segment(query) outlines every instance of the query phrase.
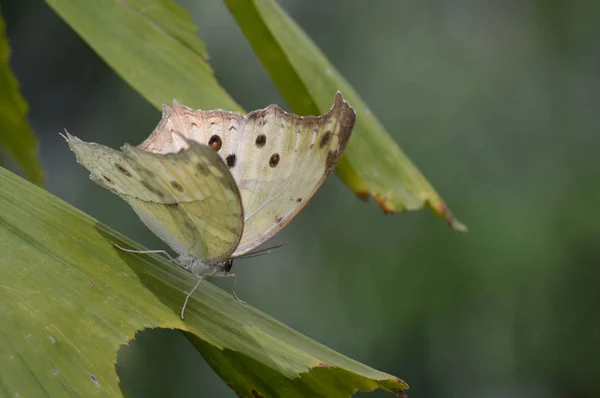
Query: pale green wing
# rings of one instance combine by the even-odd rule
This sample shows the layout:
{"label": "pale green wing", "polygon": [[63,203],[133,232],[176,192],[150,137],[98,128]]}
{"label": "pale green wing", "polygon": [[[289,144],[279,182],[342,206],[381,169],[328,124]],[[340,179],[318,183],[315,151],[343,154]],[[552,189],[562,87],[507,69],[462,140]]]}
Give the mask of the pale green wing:
{"label": "pale green wing", "polygon": [[238,256],[250,251],[270,238],[284,227],[306,206],[334,169],[350,137],[355,119],[355,112],[338,91],[333,107],[327,114],[317,117],[303,117],[288,113],[275,105],[251,113],[246,116],[234,112],[193,110],[175,102],[173,108],[165,107],[163,118],[153,133],[140,147],[145,150],[160,153],[174,152],[187,145],[180,136],[211,146],[215,149],[228,166],[240,190],[244,211],[244,233],[233,256]]}
{"label": "pale green wing", "polygon": [[240,195],[232,176],[217,154],[208,147],[191,141],[186,149],[164,155],[152,153],[127,145],[120,152],[98,144],[84,142],[68,134],[67,140],[78,161],[91,172],[90,178],[100,185],[112,191],[128,202],[147,226],[178,253],[183,256],[213,261],[228,259],[238,244],[243,230],[243,214]]}

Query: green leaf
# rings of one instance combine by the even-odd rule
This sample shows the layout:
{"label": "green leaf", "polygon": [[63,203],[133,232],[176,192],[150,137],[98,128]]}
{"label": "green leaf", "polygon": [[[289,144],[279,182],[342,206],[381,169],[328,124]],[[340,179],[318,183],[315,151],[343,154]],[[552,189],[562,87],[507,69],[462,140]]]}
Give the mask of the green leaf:
{"label": "green leaf", "polygon": [[196,29],[186,12],[173,1],[163,0],[47,0],[48,4],[129,84],[157,108],[166,103],[171,103],[174,98],[187,105],[205,109],[221,108],[232,110],[241,110],[216,80],[208,63],[204,44],[196,36]]}
{"label": "green leaf", "polygon": [[10,52],[11,52],[6,32],[4,19],[0,13],[0,147],[6,150],[14,159],[28,179],[36,184],[41,185],[44,179],[44,175],[37,156],[37,140],[27,120],[28,107],[20,92],[19,84],[9,65]]}
{"label": "green leaf", "polygon": [[419,209],[427,204],[438,214],[446,218],[455,230],[466,231],[466,227],[454,218],[442,199],[426,179],[396,144],[352,87],[332,65],[316,45],[286,13],[272,0],[225,0],[227,6],[282,95],[295,113],[317,115],[326,111],[334,93],[339,89],[357,112],[357,118],[352,138],[337,169],[338,174],[351,189],[362,198],[372,196],[385,213]]}
{"label": "green leaf", "polygon": [[137,330],[157,327],[181,330],[226,383],[241,397],[273,396],[300,397],[308,396],[337,397],[349,396],[355,391],[370,391],[379,388],[401,395],[408,386],[398,378],[365,366],[327,348],[247,305],[240,304],[227,293],[209,283],[202,283],[188,304],[185,322],[179,316],[185,289],[189,290],[196,280],[193,276],[160,257],[125,253],[115,248],[114,244],[140,248],[117,233],[47,192],[0,168],[0,320],[0,396],[91,396],[95,394],[121,396],[115,363],[120,346],[133,339]]}

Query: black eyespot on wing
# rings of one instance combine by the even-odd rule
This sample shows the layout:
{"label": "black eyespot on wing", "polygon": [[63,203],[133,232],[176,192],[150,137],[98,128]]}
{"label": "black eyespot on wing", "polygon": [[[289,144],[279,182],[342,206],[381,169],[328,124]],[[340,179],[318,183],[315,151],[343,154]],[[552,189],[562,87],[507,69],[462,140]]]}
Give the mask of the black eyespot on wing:
{"label": "black eyespot on wing", "polygon": [[216,151],[218,151],[221,149],[222,145],[222,140],[220,136],[216,135],[212,135],[209,140],[208,143],[209,146]]}
{"label": "black eyespot on wing", "polygon": [[177,181],[171,181],[170,183],[173,188],[180,192],[183,192],[184,189],[183,188]]}
{"label": "black eyespot on wing", "polygon": [[149,191],[157,195],[162,198],[163,196],[164,198],[164,193],[154,187],[146,181],[145,180],[141,180],[141,184]]}
{"label": "black eyespot on wing", "polygon": [[128,177],[131,177],[131,173],[126,169],[122,166],[118,164],[115,163],[115,167],[123,174]]}
{"label": "black eyespot on wing", "polygon": [[141,183],[145,188],[152,192],[154,191],[154,189],[149,183],[144,180],[142,180]]}
{"label": "black eyespot on wing", "polygon": [[196,165],[196,167],[204,176],[208,176],[210,173],[210,172],[207,166],[202,163],[198,162]]}
{"label": "black eyespot on wing", "polygon": [[278,164],[280,160],[280,156],[278,153],[274,153],[271,157],[269,161],[270,168],[271,167],[276,167]]}
{"label": "black eyespot on wing", "polygon": [[264,134],[260,134],[256,139],[255,143],[257,147],[261,148],[262,147],[266,144],[266,137]]}
{"label": "black eyespot on wing", "polygon": [[149,169],[145,167],[141,166],[135,169],[141,174],[144,174],[149,177],[155,177],[155,174]]}
{"label": "black eyespot on wing", "polygon": [[235,154],[231,154],[226,157],[226,161],[227,165],[229,168],[233,168],[235,166],[236,162],[236,156]]}
{"label": "black eyespot on wing", "polygon": [[319,146],[321,148],[325,147],[330,141],[331,139],[331,131],[327,131],[322,137],[320,141]]}

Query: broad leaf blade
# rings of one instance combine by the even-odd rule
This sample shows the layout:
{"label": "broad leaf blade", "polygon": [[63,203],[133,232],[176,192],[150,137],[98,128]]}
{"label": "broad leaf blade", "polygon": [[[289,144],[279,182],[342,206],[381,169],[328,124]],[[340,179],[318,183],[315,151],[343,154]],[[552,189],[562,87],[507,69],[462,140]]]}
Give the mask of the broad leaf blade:
{"label": "broad leaf blade", "polygon": [[357,118],[352,138],[337,170],[340,177],[360,198],[371,194],[384,212],[396,212],[419,209],[427,204],[438,214],[444,217],[454,229],[463,231],[467,228],[453,217],[450,211],[433,187],[396,144],[352,87],[331,64],[317,46],[273,0],[224,0],[252,47],[287,102],[296,113],[317,115],[327,110],[329,99],[337,90],[341,91],[357,112]]}
{"label": "broad leaf blade", "polygon": [[226,383],[242,397],[271,396],[349,396],[354,390],[369,391],[379,388],[399,393],[408,387],[399,379],[361,364],[331,350],[290,329],[252,307],[238,303],[227,293],[208,283],[202,284],[189,303],[184,322],[179,317],[185,290],[193,285],[195,278],[178,267],[157,257],[124,253],[114,248],[114,243],[137,248],[115,232],[48,193],[0,168],[0,259],[0,396],[89,396],[96,395],[121,396],[115,364],[119,347],[132,339],[138,330],[158,327],[182,330]]}
{"label": "broad leaf blade", "polygon": [[204,109],[222,108],[232,110],[242,110],[217,82],[206,60],[207,56],[204,45],[195,35],[196,29],[186,12],[173,1],[154,0],[47,0],[48,4],[131,86],[155,106],[159,108],[165,103],[172,103],[173,97],[188,105]]}
{"label": "broad leaf blade", "polygon": [[31,181],[39,185],[43,184],[44,175],[37,156],[37,140],[27,120],[28,106],[21,94],[18,82],[9,65],[10,52],[11,52],[6,32],[4,19],[0,13],[0,148],[5,149],[23,171],[24,175]]}

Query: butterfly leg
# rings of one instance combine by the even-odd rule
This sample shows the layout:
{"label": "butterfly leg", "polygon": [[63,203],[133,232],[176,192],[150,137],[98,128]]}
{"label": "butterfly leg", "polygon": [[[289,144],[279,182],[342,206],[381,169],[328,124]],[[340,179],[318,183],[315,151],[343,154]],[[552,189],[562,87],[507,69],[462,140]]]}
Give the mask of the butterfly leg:
{"label": "butterfly leg", "polygon": [[233,283],[232,294],[236,300],[242,304],[246,305],[248,303],[240,299],[239,298],[235,292],[235,288],[237,279],[236,275],[231,273],[224,276],[233,278]]}
{"label": "butterfly leg", "polygon": [[184,320],[184,315],[185,309],[189,300],[189,299],[200,283],[203,279],[201,276],[198,281],[193,288],[186,296],[181,312],[181,319]]}
{"label": "butterfly leg", "polygon": [[174,262],[177,260],[171,256],[167,251],[163,250],[139,250],[127,249],[120,246],[116,244],[114,244],[115,247],[122,251],[130,253],[145,254],[155,254],[159,253],[164,255],[170,260],[168,261]]}

